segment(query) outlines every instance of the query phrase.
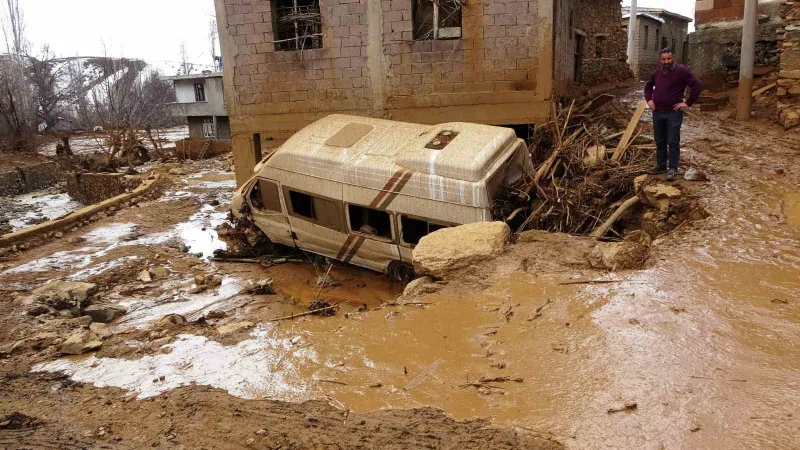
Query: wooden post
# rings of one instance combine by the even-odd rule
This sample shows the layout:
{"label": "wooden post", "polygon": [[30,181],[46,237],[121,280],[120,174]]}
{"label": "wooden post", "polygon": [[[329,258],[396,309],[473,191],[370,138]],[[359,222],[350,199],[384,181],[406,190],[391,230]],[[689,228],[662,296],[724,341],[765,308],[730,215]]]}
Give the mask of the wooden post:
{"label": "wooden post", "polygon": [[741,50],[740,59],[740,66],[739,83],[737,91],[737,120],[748,120],[751,116],[753,73],[755,54],[755,48],[754,48],[757,26],[757,16],[758,0],[745,0]]}

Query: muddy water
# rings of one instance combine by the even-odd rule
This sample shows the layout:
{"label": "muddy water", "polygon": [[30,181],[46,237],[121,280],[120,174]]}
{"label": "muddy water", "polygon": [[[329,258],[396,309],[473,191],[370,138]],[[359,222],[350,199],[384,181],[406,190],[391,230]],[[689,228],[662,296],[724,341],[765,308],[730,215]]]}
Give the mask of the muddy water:
{"label": "muddy water", "polygon": [[794,226],[800,226],[800,193],[791,193],[787,194],[784,200],[784,212],[788,224]]}

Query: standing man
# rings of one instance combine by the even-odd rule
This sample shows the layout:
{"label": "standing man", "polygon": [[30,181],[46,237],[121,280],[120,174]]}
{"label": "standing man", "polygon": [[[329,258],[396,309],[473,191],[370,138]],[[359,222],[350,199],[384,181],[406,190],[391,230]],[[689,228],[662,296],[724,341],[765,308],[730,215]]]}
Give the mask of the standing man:
{"label": "standing man", "polygon": [[[660,62],[661,66],[652,73],[650,81],[645,84],[644,95],[648,105],[653,112],[653,120],[654,136],[657,148],[656,155],[656,165],[647,173],[656,174],[667,173],[667,180],[672,181],[676,179],[679,165],[680,153],[680,133],[683,117],[683,110],[690,107],[698,98],[702,90],[702,85],[686,66],[675,64],[673,57],[673,49],[665,48],[660,51]],[[691,88],[691,93],[688,99],[683,99],[687,87]]]}

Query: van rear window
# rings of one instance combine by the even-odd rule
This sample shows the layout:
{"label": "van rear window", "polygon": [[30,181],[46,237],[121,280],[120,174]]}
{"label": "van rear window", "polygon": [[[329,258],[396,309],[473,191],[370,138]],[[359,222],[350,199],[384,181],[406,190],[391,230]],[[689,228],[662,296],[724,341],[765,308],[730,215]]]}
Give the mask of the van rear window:
{"label": "van rear window", "polygon": [[407,244],[414,245],[418,244],[421,238],[437,230],[451,227],[448,225],[431,222],[430,220],[421,218],[415,218],[403,215],[401,217],[402,237],[402,241]]}

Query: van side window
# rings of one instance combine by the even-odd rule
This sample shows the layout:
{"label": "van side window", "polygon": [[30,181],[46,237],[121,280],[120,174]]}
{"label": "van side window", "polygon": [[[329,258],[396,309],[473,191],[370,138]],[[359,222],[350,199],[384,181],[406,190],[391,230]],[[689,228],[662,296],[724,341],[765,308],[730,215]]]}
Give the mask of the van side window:
{"label": "van side window", "polygon": [[340,206],[337,202],[303,193],[289,190],[289,200],[291,204],[292,213],[297,216],[306,218],[322,226],[341,231]]}
{"label": "van side window", "polygon": [[372,235],[392,240],[391,219],[390,214],[384,211],[379,210],[356,205],[348,205],[350,228],[353,232],[358,232],[364,234]]}
{"label": "van side window", "polygon": [[448,225],[433,223],[426,219],[414,218],[405,215],[401,216],[402,238],[402,242],[413,245],[418,244],[421,238],[437,230],[450,227]]}
{"label": "van side window", "polygon": [[280,200],[280,194],[278,185],[273,182],[261,179],[260,178],[254,186],[250,194],[250,201],[254,208],[259,209],[263,209],[278,212],[282,211]]}

